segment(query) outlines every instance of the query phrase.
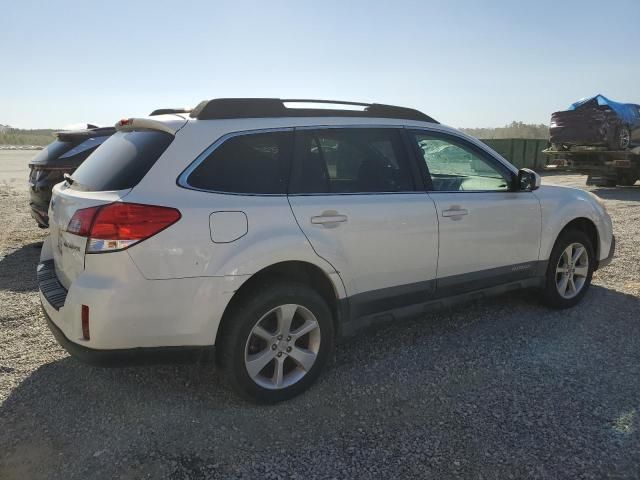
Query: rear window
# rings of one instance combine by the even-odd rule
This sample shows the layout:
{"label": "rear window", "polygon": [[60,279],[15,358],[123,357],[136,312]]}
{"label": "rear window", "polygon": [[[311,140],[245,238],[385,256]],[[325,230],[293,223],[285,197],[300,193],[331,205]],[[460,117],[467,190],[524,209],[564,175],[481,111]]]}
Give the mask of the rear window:
{"label": "rear window", "polygon": [[32,159],[32,163],[45,163],[49,161],[55,160],[62,155],[73,148],[77,143],[57,140],[46,146],[43,150],[42,150]]}
{"label": "rear window", "polygon": [[106,136],[95,137],[89,138],[75,146],[70,150],[63,154],[60,158],[65,159],[70,158],[96,148],[106,141],[110,137]]}
{"label": "rear window", "polygon": [[169,133],[152,130],[140,130],[136,131],[117,132],[107,140],[88,157],[72,175],[73,182],[71,188],[75,189],[93,191],[104,191],[130,189],[139,183],[170,144],[174,137]]}

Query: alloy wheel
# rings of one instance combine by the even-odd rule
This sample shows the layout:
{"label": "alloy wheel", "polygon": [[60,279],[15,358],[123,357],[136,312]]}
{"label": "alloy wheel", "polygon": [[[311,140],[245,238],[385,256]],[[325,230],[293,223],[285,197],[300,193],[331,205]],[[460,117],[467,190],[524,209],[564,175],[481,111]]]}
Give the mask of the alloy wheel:
{"label": "alloy wheel", "polygon": [[250,378],[261,387],[269,389],[280,389],[288,387],[300,381],[311,369],[315,363],[320,347],[321,335],[319,322],[310,310],[300,305],[294,304],[286,304],[274,308],[261,317],[252,329],[245,346],[245,367]]}
{"label": "alloy wheel", "polygon": [[563,252],[560,256],[556,269],[556,288],[561,297],[567,299],[571,299],[578,295],[583,288],[586,282],[589,270],[589,258],[587,250],[585,246],[579,243],[571,243]]}
{"label": "alloy wheel", "polygon": [[630,142],[630,133],[628,128],[624,127],[620,129],[619,138],[619,143],[620,147],[624,150],[625,149],[629,146]]}

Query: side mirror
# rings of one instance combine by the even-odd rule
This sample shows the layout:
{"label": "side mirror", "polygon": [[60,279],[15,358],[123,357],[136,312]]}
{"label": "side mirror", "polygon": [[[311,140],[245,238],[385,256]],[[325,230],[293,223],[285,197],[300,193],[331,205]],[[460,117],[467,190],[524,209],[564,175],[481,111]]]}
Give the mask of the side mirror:
{"label": "side mirror", "polygon": [[519,190],[524,191],[531,191],[535,190],[539,188],[541,184],[541,178],[539,174],[532,170],[527,168],[519,169],[518,176],[518,186]]}

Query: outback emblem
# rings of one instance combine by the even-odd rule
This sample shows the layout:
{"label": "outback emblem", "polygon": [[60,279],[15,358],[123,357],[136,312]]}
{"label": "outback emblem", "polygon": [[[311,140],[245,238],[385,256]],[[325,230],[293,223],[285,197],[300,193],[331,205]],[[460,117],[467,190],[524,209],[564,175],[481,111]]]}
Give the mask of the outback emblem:
{"label": "outback emblem", "polygon": [[531,268],[531,264],[528,264],[524,265],[520,265],[512,267],[512,271],[518,271],[527,270]]}

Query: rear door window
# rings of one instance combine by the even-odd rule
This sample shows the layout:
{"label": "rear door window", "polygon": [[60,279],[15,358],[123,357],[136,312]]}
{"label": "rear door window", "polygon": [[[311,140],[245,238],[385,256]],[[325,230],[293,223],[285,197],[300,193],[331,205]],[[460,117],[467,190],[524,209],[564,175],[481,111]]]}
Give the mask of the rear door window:
{"label": "rear door window", "polygon": [[107,191],[129,189],[138,184],[155,163],[172,141],[174,137],[169,133],[153,130],[138,130],[134,131],[119,131],[109,138],[88,157],[72,175],[73,182],[70,188],[89,191]]}
{"label": "rear door window", "polygon": [[399,130],[392,128],[330,128],[314,130],[303,129],[296,131],[295,160],[290,191],[294,194],[327,194],[393,192],[412,191],[414,187],[405,148]]}
{"label": "rear door window", "polygon": [[293,139],[291,131],[273,131],[275,132],[250,133],[234,136],[226,140],[205,157],[187,178],[188,186],[198,189],[210,191],[246,194],[285,194],[287,190],[287,185]]}

